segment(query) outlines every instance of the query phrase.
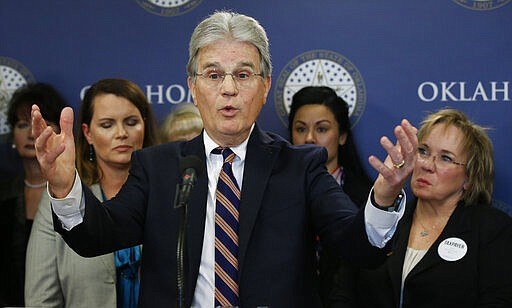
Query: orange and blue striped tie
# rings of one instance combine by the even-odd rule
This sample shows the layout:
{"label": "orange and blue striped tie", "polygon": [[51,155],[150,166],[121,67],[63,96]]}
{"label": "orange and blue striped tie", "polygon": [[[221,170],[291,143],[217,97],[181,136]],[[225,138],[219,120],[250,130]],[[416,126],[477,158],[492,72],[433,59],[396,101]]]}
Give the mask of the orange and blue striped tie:
{"label": "orange and blue striped tie", "polygon": [[234,307],[239,306],[238,287],[238,238],[240,190],[232,171],[232,162],[236,155],[228,148],[215,148],[212,153],[223,155],[224,161],[217,185],[216,198],[215,231],[215,307]]}

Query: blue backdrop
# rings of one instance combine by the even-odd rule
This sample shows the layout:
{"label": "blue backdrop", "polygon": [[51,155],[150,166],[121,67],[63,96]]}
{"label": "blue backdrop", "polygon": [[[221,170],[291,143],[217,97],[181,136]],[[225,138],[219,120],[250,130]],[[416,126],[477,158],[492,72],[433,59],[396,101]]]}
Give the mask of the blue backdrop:
{"label": "blue backdrop", "polygon": [[160,121],[177,103],[189,101],[185,69],[189,36],[198,22],[216,9],[229,9],[253,16],[262,23],[269,35],[274,68],[272,91],[258,121],[263,128],[288,136],[285,125],[287,105],[295,90],[307,84],[326,84],[334,87],[351,105],[353,129],[363,160],[371,154],[385,157],[378,140],[382,134],[390,135],[394,126],[404,117],[417,125],[427,112],[447,106],[461,109],[477,122],[492,129],[490,135],[494,143],[496,172],[495,197],[512,204],[511,184],[512,170],[510,162],[512,126],[512,92],[510,82],[512,78],[512,0],[360,1],[356,0],[236,1],[221,0],[209,1],[78,0],[74,1],[41,0],[37,1],[0,1],[0,128],[2,147],[0,154],[1,172],[7,175],[14,167],[12,153],[6,140],[5,105],[8,96],[23,83],[34,80],[53,84],[77,111],[84,88],[100,78],[119,77],[133,80],[146,92]]}

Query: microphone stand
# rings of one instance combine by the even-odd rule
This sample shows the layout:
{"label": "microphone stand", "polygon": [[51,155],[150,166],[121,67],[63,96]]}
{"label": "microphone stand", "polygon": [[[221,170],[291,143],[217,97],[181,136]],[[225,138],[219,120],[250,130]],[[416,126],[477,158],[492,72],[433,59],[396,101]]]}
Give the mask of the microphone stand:
{"label": "microphone stand", "polygon": [[176,187],[176,191],[174,203],[174,208],[177,209],[181,208],[180,213],[180,224],[178,232],[176,251],[177,273],[177,307],[181,308],[185,306],[185,280],[184,257],[184,249],[186,241],[186,234],[188,223],[188,201],[197,176],[204,170],[204,165],[198,157],[193,155],[188,155],[180,161],[180,168],[182,171],[182,183],[178,183]]}
{"label": "microphone stand", "polygon": [[188,216],[188,204],[187,200],[181,200],[180,195],[184,188],[182,184],[177,184],[177,190],[174,208],[181,208],[180,213],[180,223],[177,244],[176,248],[177,268],[177,307],[181,308],[185,307],[185,285],[184,262],[184,249],[186,238],[186,231]]}

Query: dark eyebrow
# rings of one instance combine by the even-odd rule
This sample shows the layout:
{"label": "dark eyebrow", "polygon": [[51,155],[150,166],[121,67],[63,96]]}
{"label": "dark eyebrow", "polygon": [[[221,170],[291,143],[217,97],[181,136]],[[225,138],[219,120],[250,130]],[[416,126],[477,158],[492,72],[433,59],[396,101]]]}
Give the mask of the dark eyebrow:
{"label": "dark eyebrow", "polygon": [[[105,116],[97,119],[99,120],[97,121],[107,121],[105,120],[112,121],[116,121],[116,118],[108,115]],[[125,116],[123,116],[122,120],[132,118],[139,118],[139,113],[138,115],[135,111],[134,113],[131,113]]]}
{"label": "dark eyebrow", "polygon": [[333,122],[327,119],[322,119],[315,122],[316,125],[325,124],[333,124]]}

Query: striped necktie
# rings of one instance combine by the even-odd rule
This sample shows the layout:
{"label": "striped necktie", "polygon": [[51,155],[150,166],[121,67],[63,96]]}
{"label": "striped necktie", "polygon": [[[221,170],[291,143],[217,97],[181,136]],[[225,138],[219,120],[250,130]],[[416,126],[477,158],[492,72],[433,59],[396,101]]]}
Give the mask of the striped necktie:
{"label": "striped necktie", "polygon": [[215,231],[215,307],[229,307],[239,306],[238,289],[238,238],[240,190],[232,171],[232,162],[236,155],[228,148],[216,148],[211,152],[215,154],[222,154],[224,161],[217,185],[216,198]]}

